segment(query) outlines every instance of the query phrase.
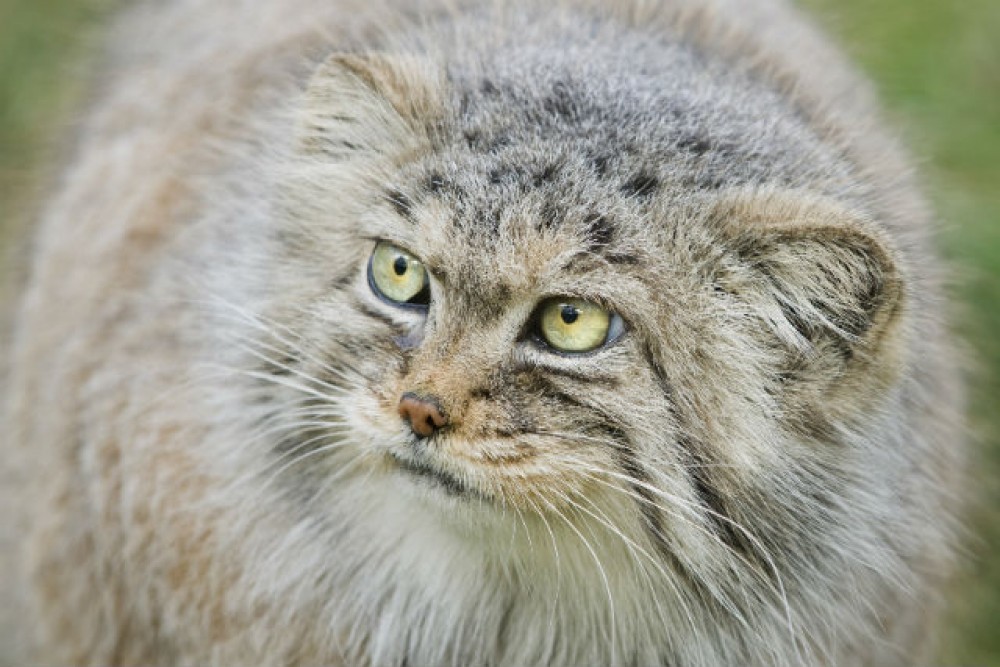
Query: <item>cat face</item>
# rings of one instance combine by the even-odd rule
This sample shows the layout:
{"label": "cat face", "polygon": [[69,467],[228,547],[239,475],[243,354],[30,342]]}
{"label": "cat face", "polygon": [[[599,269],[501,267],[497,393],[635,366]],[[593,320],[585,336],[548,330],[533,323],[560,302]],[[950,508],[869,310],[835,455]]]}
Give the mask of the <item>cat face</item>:
{"label": "cat face", "polygon": [[[757,134],[713,146],[713,119],[678,129],[662,121],[656,96],[631,121],[640,143],[614,121],[614,100],[559,77],[536,88],[440,70],[423,61],[389,56],[334,56],[316,73],[304,103],[297,151],[287,175],[286,218],[272,280],[285,298],[267,314],[287,332],[261,343],[261,373],[268,388],[286,393],[274,418],[290,420],[273,454],[305,470],[316,498],[345,476],[362,475],[388,494],[408,494],[449,521],[499,522],[510,507],[526,522],[592,523],[649,552],[681,579],[706,580],[718,569],[743,573],[729,582],[780,575],[783,563],[826,549],[857,510],[848,500],[869,482],[857,477],[849,445],[851,429],[867,423],[870,405],[893,378],[901,284],[888,246],[859,213],[814,191],[839,187],[835,176],[808,192],[794,187],[788,164],[760,151]],[[822,157],[818,141],[785,112],[761,130],[803,162]]]}

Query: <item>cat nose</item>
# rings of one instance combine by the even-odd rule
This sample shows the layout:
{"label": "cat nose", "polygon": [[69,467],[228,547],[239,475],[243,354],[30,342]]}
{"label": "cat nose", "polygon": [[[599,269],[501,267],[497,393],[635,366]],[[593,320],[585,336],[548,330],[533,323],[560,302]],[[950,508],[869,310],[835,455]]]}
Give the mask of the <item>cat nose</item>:
{"label": "cat nose", "polygon": [[419,437],[427,437],[431,435],[437,430],[447,425],[448,420],[434,397],[422,397],[409,391],[402,395],[398,407],[399,415],[410,424],[411,430]]}

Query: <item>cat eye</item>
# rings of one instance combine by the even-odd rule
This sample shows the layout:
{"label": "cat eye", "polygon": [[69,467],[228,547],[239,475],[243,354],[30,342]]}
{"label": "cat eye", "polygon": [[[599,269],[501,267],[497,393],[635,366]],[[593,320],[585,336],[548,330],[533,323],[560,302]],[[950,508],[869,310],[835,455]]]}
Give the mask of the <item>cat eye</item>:
{"label": "cat eye", "polygon": [[368,273],[369,285],[376,294],[385,300],[398,305],[426,308],[430,300],[429,276],[422,262],[411,254],[387,242],[379,241],[376,246],[369,260]]}
{"label": "cat eye", "polygon": [[623,324],[619,316],[590,301],[574,298],[556,298],[545,301],[539,308],[536,322],[537,334],[544,343],[555,350],[566,353],[582,353],[592,351],[619,337],[623,330]]}

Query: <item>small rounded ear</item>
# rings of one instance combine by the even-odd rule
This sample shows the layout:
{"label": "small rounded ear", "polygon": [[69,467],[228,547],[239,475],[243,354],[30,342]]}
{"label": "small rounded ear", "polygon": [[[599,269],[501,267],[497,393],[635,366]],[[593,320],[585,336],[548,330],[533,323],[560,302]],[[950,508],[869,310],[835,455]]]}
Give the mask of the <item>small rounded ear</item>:
{"label": "small rounded ear", "polygon": [[779,339],[794,350],[810,356],[834,351],[845,361],[859,356],[871,360],[878,355],[895,356],[880,345],[897,326],[905,292],[892,247],[871,222],[834,202],[801,192],[735,192],[718,203],[712,216],[725,230],[733,264],[724,279],[732,290],[747,293]]}
{"label": "small rounded ear", "polygon": [[443,71],[423,57],[377,53],[363,54],[335,53],[317,68],[306,89],[300,114],[298,142],[301,152],[339,161],[382,155],[398,155],[425,144],[443,109]]}

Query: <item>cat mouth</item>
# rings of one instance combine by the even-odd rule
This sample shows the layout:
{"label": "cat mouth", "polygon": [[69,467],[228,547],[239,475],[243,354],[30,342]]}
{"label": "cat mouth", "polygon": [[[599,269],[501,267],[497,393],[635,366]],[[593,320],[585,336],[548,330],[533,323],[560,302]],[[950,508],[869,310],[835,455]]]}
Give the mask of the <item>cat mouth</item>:
{"label": "cat mouth", "polygon": [[448,495],[469,497],[481,495],[462,480],[450,473],[424,462],[411,460],[390,452],[389,456],[399,469],[414,477],[424,481],[444,490]]}

